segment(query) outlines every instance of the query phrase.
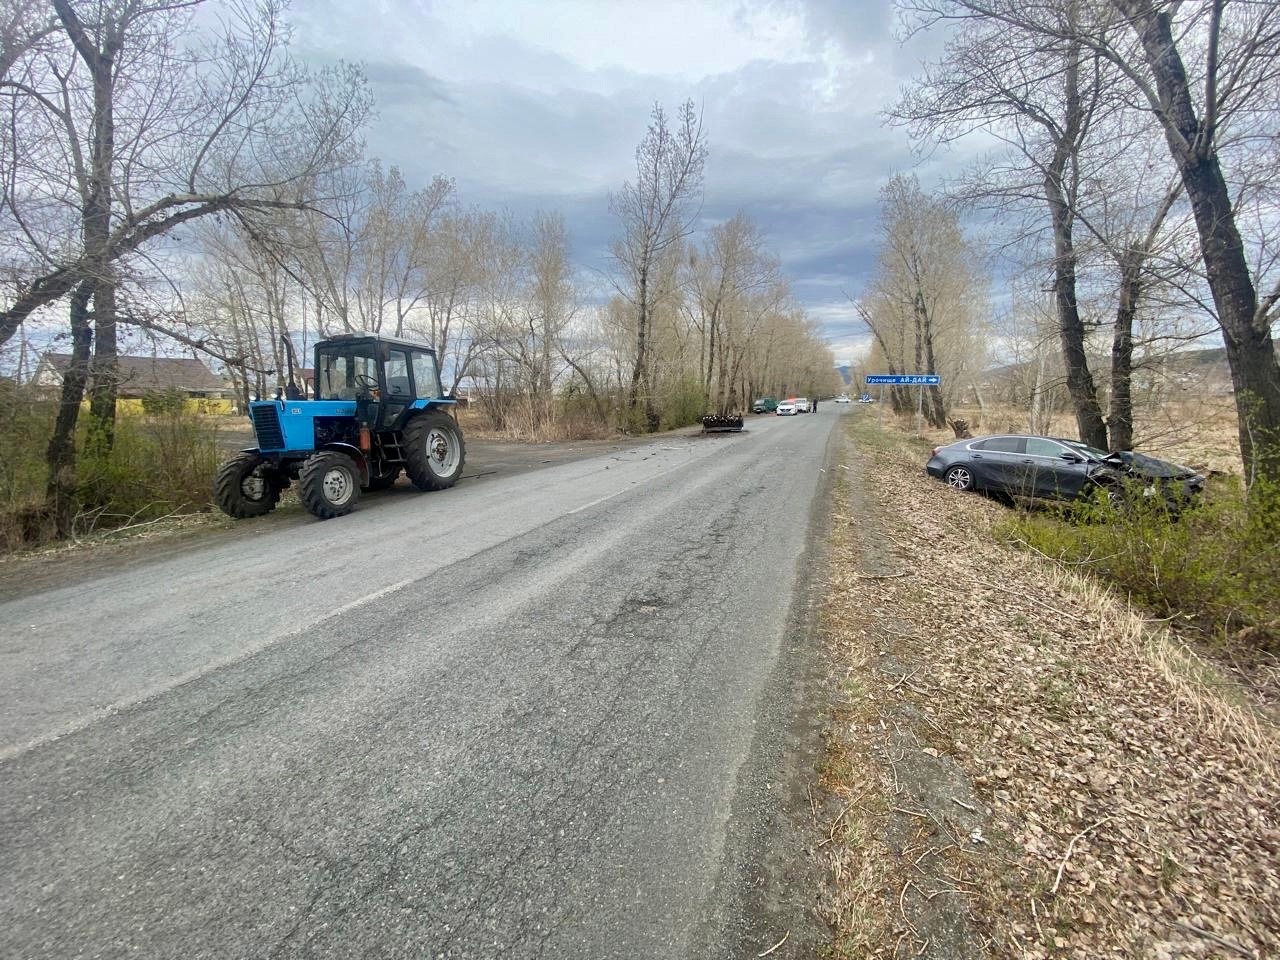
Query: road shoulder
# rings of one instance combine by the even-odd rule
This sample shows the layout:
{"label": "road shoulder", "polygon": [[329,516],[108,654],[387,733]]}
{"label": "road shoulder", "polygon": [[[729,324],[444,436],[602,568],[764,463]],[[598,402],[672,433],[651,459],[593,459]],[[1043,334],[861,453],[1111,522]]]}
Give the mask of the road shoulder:
{"label": "road shoulder", "polygon": [[828,871],[823,912],[834,927],[838,957],[1188,957],[1273,955],[1280,944],[1280,892],[1273,867],[1280,831],[1273,788],[1280,742],[1276,729],[1232,692],[1229,679],[1090,580],[1000,542],[992,531],[1005,509],[925,478],[919,445],[858,420],[839,469],[844,486],[834,521],[831,586],[824,609],[824,631],[840,670],[840,692],[822,784],[839,802],[823,845]]}

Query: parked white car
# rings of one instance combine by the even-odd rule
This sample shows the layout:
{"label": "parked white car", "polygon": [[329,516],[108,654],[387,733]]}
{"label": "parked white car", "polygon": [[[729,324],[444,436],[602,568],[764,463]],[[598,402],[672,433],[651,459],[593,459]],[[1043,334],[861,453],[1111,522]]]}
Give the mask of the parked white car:
{"label": "parked white car", "polygon": [[795,400],[795,404],[797,413],[809,413],[813,411],[812,401],[808,398],[802,397]]}
{"label": "parked white car", "polygon": [[797,410],[796,401],[792,400],[786,400],[778,403],[775,413],[779,416],[788,416],[797,414]]}
{"label": "parked white car", "polygon": [[834,398],[834,403],[848,404],[851,402],[851,398],[847,395],[841,395]]}

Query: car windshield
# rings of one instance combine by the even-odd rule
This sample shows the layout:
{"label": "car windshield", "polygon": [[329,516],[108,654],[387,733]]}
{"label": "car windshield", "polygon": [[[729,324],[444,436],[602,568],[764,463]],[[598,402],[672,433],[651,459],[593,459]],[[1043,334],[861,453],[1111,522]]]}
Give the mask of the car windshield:
{"label": "car windshield", "polygon": [[1054,438],[1059,442],[1075,450],[1084,454],[1093,459],[1101,459],[1109,456],[1108,452],[1080,441]]}

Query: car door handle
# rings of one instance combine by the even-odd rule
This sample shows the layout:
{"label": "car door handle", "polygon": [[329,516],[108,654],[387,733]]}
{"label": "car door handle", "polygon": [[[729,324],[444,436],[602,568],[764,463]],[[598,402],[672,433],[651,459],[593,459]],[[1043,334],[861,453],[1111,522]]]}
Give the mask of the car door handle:
{"label": "car door handle", "polygon": [[976,454],[972,454],[972,459],[983,459],[982,454],[978,454],[974,453]]}
{"label": "car door handle", "polygon": [[1036,461],[1030,458],[1026,458],[1028,459],[1023,459],[1021,462],[1025,464],[1032,464]]}

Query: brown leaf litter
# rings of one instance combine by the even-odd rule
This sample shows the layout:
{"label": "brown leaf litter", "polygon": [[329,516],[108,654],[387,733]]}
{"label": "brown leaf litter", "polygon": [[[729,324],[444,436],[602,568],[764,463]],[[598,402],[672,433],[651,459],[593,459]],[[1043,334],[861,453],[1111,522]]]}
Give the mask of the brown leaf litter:
{"label": "brown leaf litter", "polygon": [[845,450],[824,625],[832,650],[847,672],[823,780],[839,813],[821,847],[831,869],[822,909],[836,931],[836,957],[1280,957],[1280,830],[1276,792],[1280,738],[1275,727],[1233,690],[1233,680],[1085,576],[997,541],[990,528],[1006,509],[923,476],[920,447],[858,421]]}

